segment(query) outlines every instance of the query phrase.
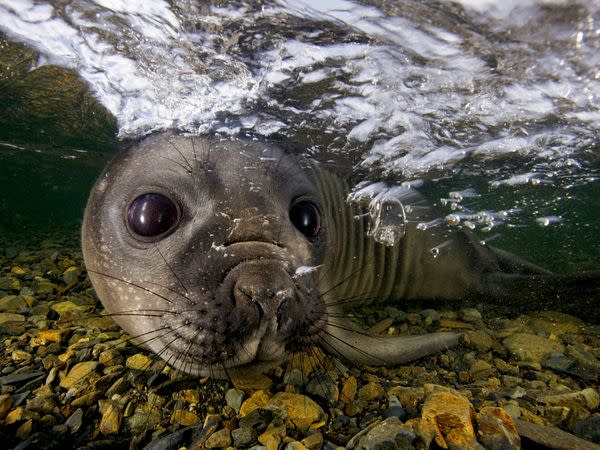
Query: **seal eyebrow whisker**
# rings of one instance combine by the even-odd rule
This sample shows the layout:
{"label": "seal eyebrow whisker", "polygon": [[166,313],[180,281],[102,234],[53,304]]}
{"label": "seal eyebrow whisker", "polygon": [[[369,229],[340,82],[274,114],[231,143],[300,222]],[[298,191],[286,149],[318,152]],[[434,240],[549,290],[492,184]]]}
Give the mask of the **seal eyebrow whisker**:
{"label": "seal eyebrow whisker", "polygon": [[[175,150],[181,157],[185,163],[185,165],[181,164],[176,161],[171,161],[179,165],[186,170],[187,173],[191,175],[194,172],[193,167],[189,161],[185,156],[181,150],[173,143],[171,139],[169,139],[168,142]],[[187,165],[187,168],[184,166]]]}
{"label": "seal eyebrow whisker", "polygon": [[182,297],[186,298],[189,296],[189,292],[185,285],[180,278],[176,272],[164,256],[159,247],[155,243],[155,248],[158,253],[165,264],[171,272],[174,277],[176,278],[180,285],[184,290],[186,295],[182,295]]}
{"label": "seal eyebrow whisker", "polygon": [[192,152],[194,160],[194,161],[197,165],[199,162],[198,158],[197,157],[195,145],[195,140],[193,135],[190,140],[190,141],[192,148]]}

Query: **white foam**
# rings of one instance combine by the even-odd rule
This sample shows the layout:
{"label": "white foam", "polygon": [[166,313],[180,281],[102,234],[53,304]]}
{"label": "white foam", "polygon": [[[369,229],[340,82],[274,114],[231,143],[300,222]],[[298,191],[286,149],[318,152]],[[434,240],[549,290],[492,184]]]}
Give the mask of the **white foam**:
{"label": "white foam", "polygon": [[[256,9],[252,3],[228,7],[203,6],[202,13],[193,2],[173,9],[167,1],[119,0],[67,0],[55,9],[49,1],[3,0],[0,6],[0,29],[11,37],[27,43],[41,53],[40,62],[76,68],[103,104],[117,117],[121,135],[137,135],[154,129],[177,128],[191,132],[219,131],[231,134],[247,128],[266,135],[301,127],[308,116],[324,134],[339,134],[339,149],[347,144],[361,150],[363,168],[379,167],[402,178],[417,178],[433,169],[446,170],[471,160],[484,161],[515,154],[526,159],[545,158],[551,163],[567,158],[584,142],[592,142],[600,129],[599,101],[600,97],[600,31],[596,22],[543,21],[546,11],[565,3],[560,0],[457,0],[464,11],[464,27],[452,20],[413,16],[387,15],[383,9],[348,0],[282,0]],[[326,40],[328,27],[349,32],[347,39]],[[252,54],[244,54],[237,42],[259,42]],[[498,179],[499,184],[518,185],[527,175]],[[271,23],[283,30],[264,42]],[[589,9],[589,18],[600,11],[598,4],[579,5]],[[302,88],[301,98],[286,98],[290,89]],[[497,29],[512,31],[506,35],[490,36]],[[530,34],[531,24],[541,25]],[[221,121],[223,115],[236,120]]]}

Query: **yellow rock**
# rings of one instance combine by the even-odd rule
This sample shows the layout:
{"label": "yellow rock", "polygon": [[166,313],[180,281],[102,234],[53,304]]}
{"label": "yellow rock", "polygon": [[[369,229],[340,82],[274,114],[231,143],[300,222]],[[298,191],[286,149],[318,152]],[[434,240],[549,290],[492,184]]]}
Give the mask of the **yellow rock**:
{"label": "yellow rock", "polygon": [[198,390],[192,389],[186,389],[181,391],[180,391],[175,394],[175,399],[182,400],[188,403],[195,404],[199,402],[200,398]]}
{"label": "yellow rock", "polygon": [[38,332],[37,336],[33,337],[30,341],[30,345],[33,347],[41,345],[45,345],[50,342],[60,343],[64,341],[69,331],[68,329],[50,329],[48,330],[42,330]]}
{"label": "yellow rock", "polygon": [[281,410],[286,418],[286,426],[303,431],[321,426],[326,416],[322,408],[311,399],[303,395],[284,392],[278,392],[269,402],[268,407]]}
{"label": "yellow rock", "polygon": [[30,353],[20,350],[16,350],[11,353],[11,359],[16,362],[29,362],[32,358],[33,357]]}
{"label": "yellow rock", "polygon": [[21,322],[25,322],[25,316],[21,315],[22,314],[10,313],[0,313],[0,323],[2,323],[12,321]]}
{"label": "yellow rock", "polygon": [[354,376],[350,376],[345,381],[340,394],[340,400],[345,404],[349,404],[353,402],[356,396],[357,388],[357,381]]}
{"label": "yellow rock", "polygon": [[11,273],[18,276],[22,276],[27,274],[28,273],[26,270],[19,266],[13,266],[11,269]]}
{"label": "yellow rock", "polygon": [[59,355],[58,358],[61,362],[67,362],[70,358],[74,356],[75,353],[73,349],[69,348],[68,348],[66,352],[62,354]]}
{"label": "yellow rock", "polygon": [[270,400],[270,394],[263,390],[254,392],[247,400],[245,400],[242,404],[240,408],[240,416],[243,417],[256,409],[261,408],[265,408]]}
{"label": "yellow rock", "polygon": [[268,390],[272,386],[273,382],[270,378],[263,374],[259,372],[253,371],[249,371],[237,375],[235,374],[232,375],[232,381],[235,387],[238,389],[245,391]]}
{"label": "yellow rock", "polygon": [[494,448],[513,449],[517,450],[521,448],[521,440],[513,420],[509,414],[500,407],[494,407],[488,406],[481,409],[477,415],[478,433],[480,437],[480,442],[484,444],[485,448]]}
{"label": "yellow rock", "polygon": [[133,355],[126,360],[126,367],[130,369],[145,371],[151,368],[152,359],[147,355],[140,353],[136,353],[138,354]]}
{"label": "yellow rock", "polygon": [[68,313],[85,312],[91,308],[88,306],[80,306],[70,301],[62,301],[64,302],[59,302],[51,306],[52,309],[61,315]]}
{"label": "yellow rock", "polygon": [[6,417],[5,424],[8,425],[16,423],[20,421],[32,419],[39,420],[39,415],[31,411],[27,410],[22,407],[17,407],[9,413]]}
{"label": "yellow rock", "polygon": [[444,328],[463,329],[473,329],[474,327],[472,324],[455,320],[442,318],[439,323],[440,327]]}
{"label": "yellow rock", "polygon": [[12,407],[14,402],[10,394],[1,394],[0,397],[0,420],[4,419]]}
{"label": "yellow rock", "polygon": [[60,382],[60,386],[64,388],[69,389],[77,383],[87,377],[94,372],[98,365],[98,362],[94,361],[87,361],[76,364]]}
{"label": "yellow rock", "polygon": [[384,389],[378,384],[373,382],[371,382],[359,389],[358,394],[359,398],[363,400],[370,401],[378,399],[384,398],[386,394]]}
{"label": "yellow rock", "polygon": [[115,404],[111,403],[107,408],[103,415],[101,419],[99,430],[103,435],[117,434],[119,430],[121,424],[122,416],[120,412]]}
{"label": "yellow rock", "polygon": [[200,424],[201,422],[200,418],[194,413],[186,410],[174,410],[171,416],[170,420],[172,424],[176,423],[185,426],[191,426]]}
{"label": "yellow rock", "polygon": [[473,422],[475,415],[474,410],[469,400],[462,396],[451,392],[441,391],[434,391],[428,395],[423,406],[421,417],[421,429],[431,430],[435,433],[434,437],[437,445],[444,448],[481,449],[481,445],[476,440]]}
{"label": "yellow rock", "polygon": [[286,435],[286,426],[282,425],[276,427],[269,425],[266,431],[259,436],[258,437],[258,441],[264,445],[268,450],[277,450],[282,440]]}
{"label": "yellow rock", "polygon": [[16,430],[15,435],[18,439],[23,440],[25,440],[31,433],[33,426],[33,421],[34,420],[30,419],[25,422]]}

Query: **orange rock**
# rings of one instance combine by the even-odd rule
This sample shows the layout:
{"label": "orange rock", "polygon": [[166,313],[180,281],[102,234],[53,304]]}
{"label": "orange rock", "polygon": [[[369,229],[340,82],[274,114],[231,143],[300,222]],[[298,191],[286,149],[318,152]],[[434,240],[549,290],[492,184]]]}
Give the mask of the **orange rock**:
{"label": "orange rock", "polygon": [[473,425],[473,421],[475,414],[471,403],[464,397],[457,393],[442,391],[436,391],[428,395],[423,406],[421,417],[420,427],[426,436],[433,432],[436,444],[445,449],[450,448],[472,449],[483,450],[482,446],[477,441]]}
{"label": "orange rock", "polygon": [[340,396],[340,400],[345,404],[349,404],[353,402],[355,398],[357,390],[357,381],[354,376],[350,376],[344,383]]}
{"label": "orange rock", "polygon": [[478,434],[480,438],[480,442],[487,448],[496,449],[500,448],[505,449],[521,449],[521,441],[517,431],[515,423],[509,414],[501,408],[488,406],[481,409],[477,416]]}

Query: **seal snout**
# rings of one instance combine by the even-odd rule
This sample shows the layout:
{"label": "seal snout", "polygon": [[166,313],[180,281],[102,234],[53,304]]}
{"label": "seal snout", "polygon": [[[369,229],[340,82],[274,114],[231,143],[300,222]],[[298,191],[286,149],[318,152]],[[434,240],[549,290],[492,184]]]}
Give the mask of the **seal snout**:
{"label": "seal snout", "polygon": [[225,284],[231,286],[231,297],[235,303],[234,307],[238,313],[244,316],[249,326],[258,327],[263,322],[269,331],[274,332],[278,331],[282,320],[284,321],[299,302],[293,280],[278,261],[257,260],[243,263],[232,270],[228,276]]}

